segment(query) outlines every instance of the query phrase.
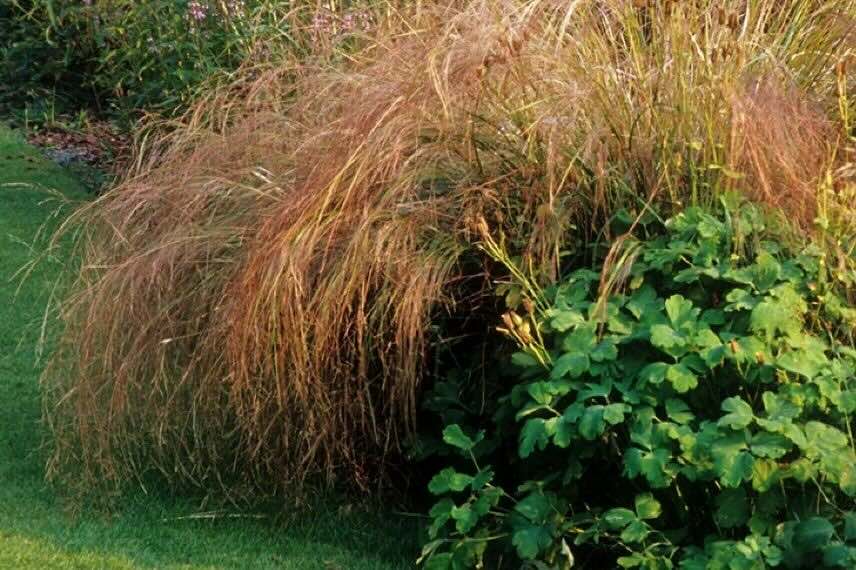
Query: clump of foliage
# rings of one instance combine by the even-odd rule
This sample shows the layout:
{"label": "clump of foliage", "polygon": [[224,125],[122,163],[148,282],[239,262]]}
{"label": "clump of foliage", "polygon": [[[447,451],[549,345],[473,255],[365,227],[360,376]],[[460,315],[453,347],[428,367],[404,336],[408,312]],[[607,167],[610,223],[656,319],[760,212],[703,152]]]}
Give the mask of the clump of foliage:
{"label": "clump of foliage", "polygon": [[[88,36],[75,26],[66,26],[50,29],[48,13],[40,10],[40,0],[13,0],[0,3],[0,110],[6,115],[29,105],[29,114],[38,115],[51,114],[95,104],[95,86],[93,82],[96,64],[96,54]],[[81,10],[82,2],[55,3],[61,17],[67,10]]]}
{"label": "clump of foliage", "polygon": [[350,36],[367,32],[374,16],[365,2],[336,2],[331,9],[323,9],[315,1],[225,0],[156,0],[144,2],[129,0],[13,0],[0,7],[0,44],[3,56],[0,77],[7,106],[30,105],[39,110],[46,100],[64,110],[87,107],[124,116],[144,110],[173,114],[184,110],[200,89],[243,66],[306,57],[347,41]]}
{"label": "clump of foliage", "polygon": [[[582,2],[434,0],[376,14],[373,33],[335,56],[237,73],[229,85],[204,93],[185,115],[144,132],[129,177],[66,224],[77,236],[82,262],[61,312],[65,334],[45,379],[45,417],[54,437],[50,476],[82,488],[116,487],[155,471],[175,485],[268,493],[293,491],[305,480],[343,481],[364,488],[385,480],[415,428],[420,394],[434,354],[454,332],[443,323],[482,319],[482,332],[492,323],[490,277],[507,271],[478,247],[482,234],[504,235],[504,247],[539,287],[563,274],[570,256],[588,243],[616,237],[605,223],[618,209],[639,212],[647,203],[668,214],[690,205],[714,204],[722,193],[736,189],[786,209],[794,223],[813,232],[815,218],[826,220],[830,262],[851,262],[855,189],[851,146],[852,78],[839,62],[851,53],[854,37],[845,23],[855,1],[755,0],[739,6],[720,0],[642,3],[624,0]],[[788,169],[787,156],[814,157]]]}
{"label": "clump of foliage", "polygon": [[427,569],[520,567],[521,561],[530,561],[533,568],[612,567],[660,569],[853,567],[856,562],[856,441],[853,434],[856,409],[856,308],[841,291],[856,284],[856,273],[831,271],[817,247],[787,248],[758,209],[740,203],[715,216],[693,207],[661,224],[649,215],[630,233],[589,269],[578,269],[543,291],[529,289],[528,314],[509,313],[501,330],[520,346],[511,359],[518,372],[492,403],[493,416],[479,420],[455,407],[448,395],[460,391],[446,386],[433,395],[443,399],[446,416],[470,421],[446,426],[442,437],[464,460],[439,472],[430,482],[430,491],[442,498],[431,510],[431,541],[423,550]]}

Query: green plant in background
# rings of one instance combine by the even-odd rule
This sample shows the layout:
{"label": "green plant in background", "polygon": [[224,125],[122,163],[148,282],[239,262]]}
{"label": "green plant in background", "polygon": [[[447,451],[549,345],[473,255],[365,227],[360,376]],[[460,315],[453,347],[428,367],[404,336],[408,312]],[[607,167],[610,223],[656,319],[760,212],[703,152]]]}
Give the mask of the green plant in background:
{"label": "green plant in background", "polygon": [[0,79],[0,103],[9,112],[24,107],[30,120],[87,107],[124,116],[144,109],[170,114],[182,111],[207,81],[247,65],[287,60],[292,56],[304,57],[321,46],[344,42],[350,36],[366,31],[373,21],[367,2],[335,2],[323,10],[317,2],[257,0],[165,0],[142,2],[127,0],[14,0],[0,8]]}
{"label": "green plant in background", "polygon": [[83,106],[96,106],[97,98],[93,81],[96,65],[96,55],[90,33],[80,27],[76,17],[73,25],[58,25],[70,20],[83,10],[90,9],[82,2],[43,2],[39,0],[13,0],[0,4],[0,111],[6,114],[22,109],[28,119],[51,118],[57,113]]}
{"label": "green plant in background", "polygon": [[92,22],[93,41],[98,47],[96,83],[102,92],[111,96],[117,105],[127,111],[140,108],[170,111],[184,105],[199,85],[217,73],[235,69],[247,59],[260,56],[256,42],[270,42],[276,45],[288,44],[287,21],[282,21],[282,30],[272,30],[270,21],[256,21],[259,11],[271,9],[273,18],[281,18],[292,3],[280,3],[282,10],[274,12],[272,2],[213,2],[194,0],[162,0],[155,2],[136,2],[121,0],[101,0],[78,12],[77,17]]}
{"label": "green plant in background", "polygon": [[[442,439],[462,457],[432,478],[428,489],[440,499],[431,510],[431,540],[422,551],[426,569],[519,567],[522,560],[537,568],[593,567],[723,569],[851,567],[856,563],[856,449],[852,419],[856,408],[856,356],[852,338],[856,314],[839,292],[842,282],[852,284],[854,275],[829,272],[823,255],[811,245],[798,251],[778,245],[758,210],[739,203],[715,215],[691,208],[664,223],[640,221],[636,233],[646,241],[618,240],[607,257],[599,256],[598,271],[577,270],[527,304],[528,315],[508,314],[502,329],[522,348],[511,357],[518,373],[513,385],[498,399],[491,421],[463,421],[445,426]],[[433,396],[455,401],[447,385]]]}

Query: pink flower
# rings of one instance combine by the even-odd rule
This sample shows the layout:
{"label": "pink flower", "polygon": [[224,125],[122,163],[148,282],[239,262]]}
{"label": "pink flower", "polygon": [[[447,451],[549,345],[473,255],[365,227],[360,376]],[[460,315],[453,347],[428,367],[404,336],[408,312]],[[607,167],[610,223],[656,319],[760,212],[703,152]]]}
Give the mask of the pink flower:
{"label": "pink flower", "polygon": [[208,14],[208,6],[200,1],[198,0],[191,0],[188,4],[188,16],[192,21],[199,22],[205,20]]}

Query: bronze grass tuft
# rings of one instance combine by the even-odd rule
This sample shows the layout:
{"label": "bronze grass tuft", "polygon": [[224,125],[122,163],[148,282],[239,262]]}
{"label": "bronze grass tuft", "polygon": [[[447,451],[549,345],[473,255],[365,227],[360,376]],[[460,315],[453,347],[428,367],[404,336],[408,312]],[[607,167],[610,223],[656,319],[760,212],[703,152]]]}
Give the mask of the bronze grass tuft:
{"label": "bronze grass tuft", "polygon": [[[855,13],[853,0],[636,2],[613,0],[569,2],[488,0],[471,2],[420,2],[411,8],[389,9],[361,47],[326,65],[310,59],[237,76],[234,84],[208,94],[181,121],[139,137],[136,164],[124,182],[73,217],[82,265],[61,312],[65,333],[46,378],[45,415],[54,435],[50,477],[83,488],[115,488],[154,469],[174,484],[252,492],[296,491],[307,480],[346,481],[367,489],[375,485],[413,427],[436,315],[466,309],[461,284],[491,267],[478,243],[484,230],[539,283],[557,277],[565,255],[583,242],[608,236],[605,221],[621,207],[637,214],[650,205],[664,212],[692,203],[706,204],[734,187],[786,209],[808,212],[820,179],[843,158],[834,151],[844,144],[836,63],[854,48],[843,17]],[[765,113],[789,115],[764,122]]]}
{"label": "bronze grass tuft", "polygon": [[831,151],[838,146],[836,137],[841,135],[840,128],[827,118],[820,107],[804,99],[804,94],[794,87],[789,88],[767,81],[745,86],[744,92],[735,97],[733,121],[732,162],[737,168],[735,172],[748,178],[741,184],[754,199],[782,209],[808,229],[812,226],[817,215],[817,190],[829,167]]}

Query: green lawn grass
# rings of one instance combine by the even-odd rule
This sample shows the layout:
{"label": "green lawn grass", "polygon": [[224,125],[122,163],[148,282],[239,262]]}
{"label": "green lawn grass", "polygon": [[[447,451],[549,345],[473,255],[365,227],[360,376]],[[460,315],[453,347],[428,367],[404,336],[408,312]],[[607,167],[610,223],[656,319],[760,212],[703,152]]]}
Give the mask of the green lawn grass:
{"label": "green lawn grass", "polygon": [[347,509],[331,501],[304,515],[289,517],[290,523],[245,517],[192,518],[201,511],[195,502],[139,495],[130,497],[119,511],[108,516],[91,510],[72,518],[63,507],[63,502],[44,482],[44,454],[39,448],[44,436],[39,424],[38,378],[44,359],[38,355],[44,312],[62,259],[44,259],[23,282],[17,272],[38,254],[38,230],[50,231],[60,219],[51,215],[60,203],[47,189],[59,190],[66,198],[79,201],[88,198],[82,187],[67,173],[43,159],[14,133],[0,126],[0,569],[137,569],[268,569],[382,570],[412,567],[416,540],[414,526],[398,517],[358,508]]}

